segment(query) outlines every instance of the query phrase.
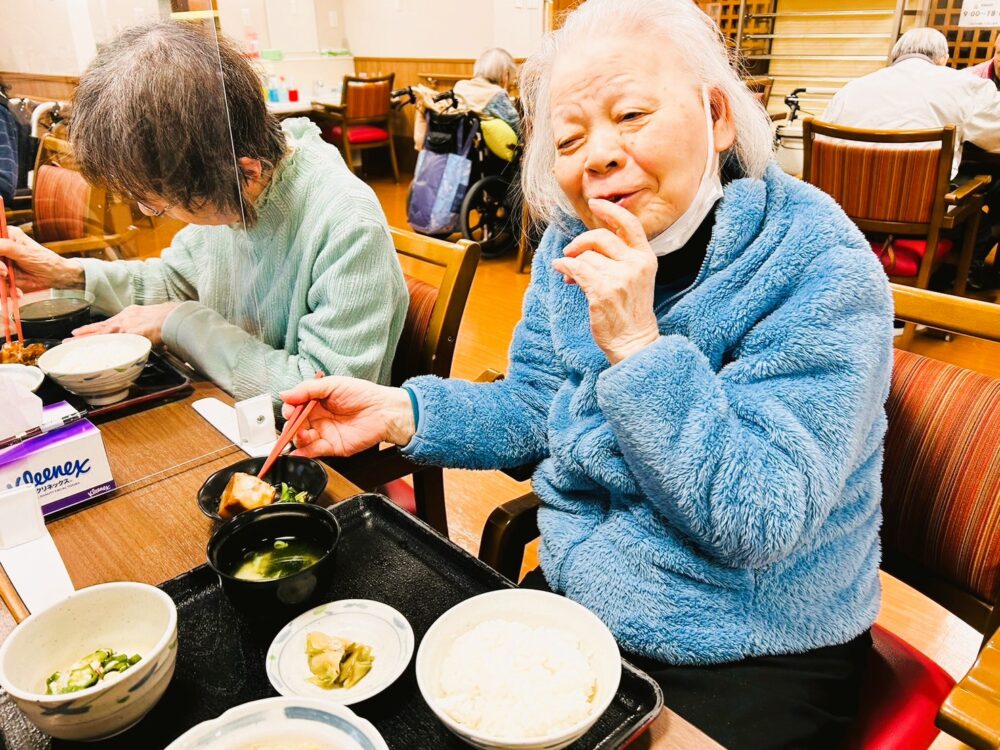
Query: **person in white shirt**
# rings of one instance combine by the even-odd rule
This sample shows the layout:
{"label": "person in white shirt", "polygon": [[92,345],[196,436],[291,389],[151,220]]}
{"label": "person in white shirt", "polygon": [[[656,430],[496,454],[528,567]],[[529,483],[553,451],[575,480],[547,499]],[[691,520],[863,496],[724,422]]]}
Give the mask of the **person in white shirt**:
{"label": "person in white shirt", "polygon": [[[969,141],[989,152],[1000,153],[1000,95],[992,81],[947,67],[949,54],[947,40],[940,31],[930,28],[914,28],[902,35],[893,48],[889,66],[847,83],[832,99],[821,119],[827,122],[850,127],[897,130],[935,128],[950,124],[956,127],[956,144],[951,178],[960,182],[964,176],[959,174],[963,141]],[[993,227],[1000,228],[1000,180],[995,178],[986,197],[990,215],[982,217],[969,284],[974,288],[1000,285],[1000,274],[984,268],[985,259],[996,240]]]}

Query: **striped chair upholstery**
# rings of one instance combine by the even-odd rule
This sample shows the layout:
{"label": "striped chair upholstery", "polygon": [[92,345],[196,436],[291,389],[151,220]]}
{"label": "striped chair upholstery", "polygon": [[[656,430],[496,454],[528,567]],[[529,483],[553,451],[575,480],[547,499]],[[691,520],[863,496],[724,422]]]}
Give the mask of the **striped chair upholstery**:
{"label": "striped chair upholstery", "polygon": [[987,604],[995,602],[1000,587],[1000,380],[902,350],[896,350],[893,383],[887,405],[889,427],[886,439],[883,478],[883,546],[922,566]]}
{"label": "striped chair upholstery", "polygon": [[349,80],[346,85],[343,96],[343,103],[346,107],[348,117],[352,119],[388,117],[390,109],[391,82],[387,80],[364,82]]}
{"label": "striped chair upholstery", "polygon": [[90,215],[90,186],[78,172],[51,164],[41,165],[35,178],[33,224],[34,238],[42,243],[81,238],[85,236],[87,224],[95,220]]}
{"label": "striped chair upholstery", "polygon": [[413,363],[420,358],[439,293],[439,288],[405,274],[405,279],[409,293],[409,302],[403,330],[397,348],[393,363],[392,374],[392,384],[399,385],[408,378],[414,376]]}
{"label": "striped chair upholstery", "polygon": [[832,196],[852,219],[858,220],[930,223],[934,201],[940,148],[911,148],[895,145],[853,142],[818,136],[813,145],[811,183]]}

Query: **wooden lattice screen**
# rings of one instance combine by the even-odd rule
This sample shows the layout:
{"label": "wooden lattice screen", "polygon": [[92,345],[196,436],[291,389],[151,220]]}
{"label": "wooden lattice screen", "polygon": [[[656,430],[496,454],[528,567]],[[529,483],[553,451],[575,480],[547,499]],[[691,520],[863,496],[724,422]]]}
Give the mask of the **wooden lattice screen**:
{"label": "wooden lattice screen", "polygon": [[957,68],[962,68],[980,63],[992,57],[997,31],[989,28],[960,28],[958,24],[963,0],[930,0],[927,25],[942,31],[948,39],[950,55],[949,66]]}
{"label": "wooden lattice screen", "polygon": [[[712,2],[704,0],[696,0],[697,5],[708,15],[715,20],[731,44],[735,44],[739,22],[740,2]],[[770,52],[770,40],[763,39],[750,41],[744,40],[743,51],[744,55],[766,54]],[[752,0],[746,4],[748,14],[771,13],[775,11],[777,0]],[[770,32],[770,25],[766,19],[755,18],[747,21],[744,26],[744,35]]]}

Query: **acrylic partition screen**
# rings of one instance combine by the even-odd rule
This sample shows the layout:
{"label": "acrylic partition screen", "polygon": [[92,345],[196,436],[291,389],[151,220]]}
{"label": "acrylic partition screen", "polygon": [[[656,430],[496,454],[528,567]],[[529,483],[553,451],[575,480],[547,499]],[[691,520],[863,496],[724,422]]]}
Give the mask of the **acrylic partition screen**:
{"label": "acrylic partition screen", "polygon": [[[37,341],[45,378],[35,395],[42,400],[45,429],[67,420],[65,427],[0,450],[0,490],[33,483],[49,518],[142,493],[143,502],[177,505],[201,524],[198,489],[209,475],[249,456],[240,447],[242,433],[258,454],[274,439],[275,392],[293,379],[276,377],[286,344],[287,292],[275,282],[283,248],[251,237],[266,230],[255,207],[287,151],[277,118],[265,107],[266,72],[240,41],[227,42],[220,29],[219,12],[210,2],[19,0],[5,4],[0,29],[0,116],[19,134],[15,200],[7,206],[11,232],[43,270],[19,274],[25,340]],[[263,395],[240,433],[233,402]]]}

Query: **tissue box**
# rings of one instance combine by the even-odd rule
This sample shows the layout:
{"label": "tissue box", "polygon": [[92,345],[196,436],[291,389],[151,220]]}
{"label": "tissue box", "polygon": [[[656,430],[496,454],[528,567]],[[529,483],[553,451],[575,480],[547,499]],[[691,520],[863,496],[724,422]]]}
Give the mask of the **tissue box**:
{"label": "tissue box", "polygon": [[[26,484],[34,484],[43,514],[47,516],[90,501],[116,488],[100,431],[90,421],[82,420],[62,428],[31,439],[0,452],[0,490],[9,489]],[[74,410],[66,401],[44,407],[44,421],[49,422]]]}

